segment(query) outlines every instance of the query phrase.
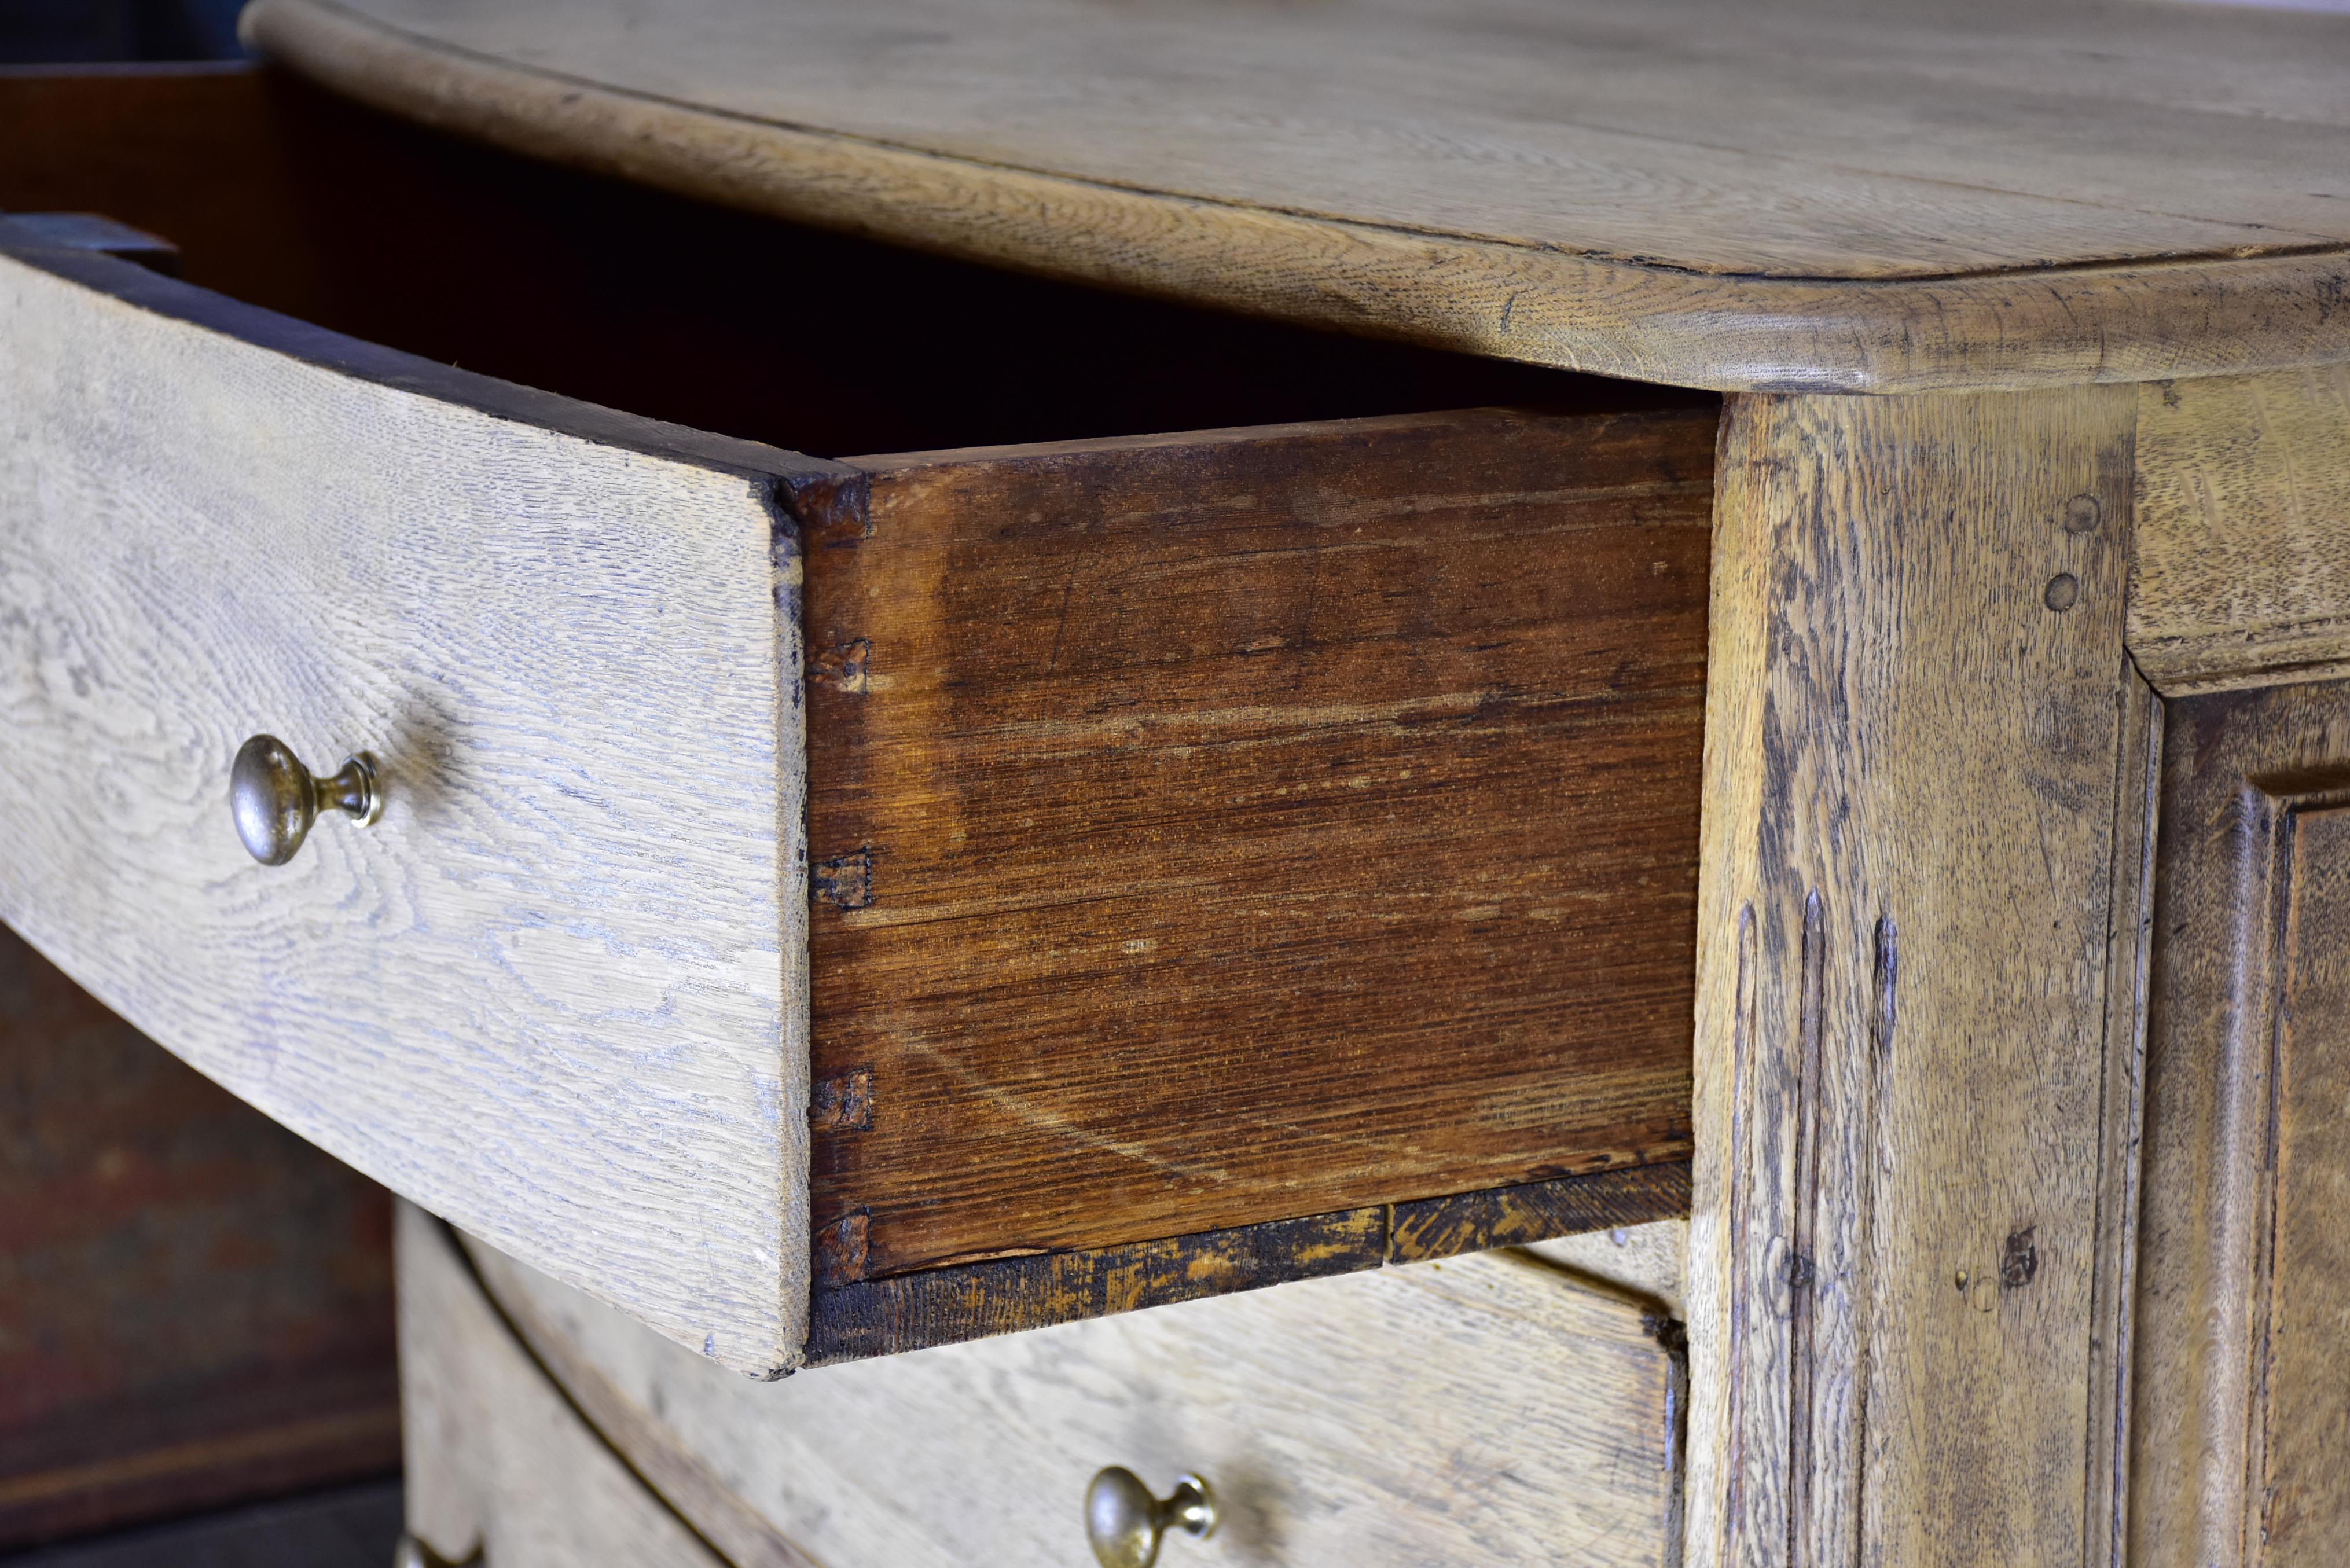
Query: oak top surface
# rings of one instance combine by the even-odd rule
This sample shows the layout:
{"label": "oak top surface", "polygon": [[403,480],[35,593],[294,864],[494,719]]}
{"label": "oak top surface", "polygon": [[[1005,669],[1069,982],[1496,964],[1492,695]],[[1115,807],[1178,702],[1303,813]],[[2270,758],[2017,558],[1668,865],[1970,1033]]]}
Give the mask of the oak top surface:
{"label": "oak top surface", "polygon": [[[2210,274],[2230,289],[2338,290],[2350,242],[2350,16],[2143,0],[1805,0],[1762,5],[1724,0],[260,0],[253,33],[265,48],[366,98],[542,152],[825,222],[854,223],[861,154],[870,228],[938,248],[1297,317],[1315,311],[1263,296],[1310,293],[1317,266],[1368,330],[1457,342],[1454,267],[1516,269],[1515,286],[1593,301],[1619,283],[1644,296],[1607,309],[1607,333],[1715,307],[1810,316],[1821,284],[1869,285],[1867,317],[1981,309],[1986,286],[2055,274],[2180,302]],[[1295,247],[1401,246],[1428,260],[1367,305],[1344,253],[1274,266],[1261,254],[1276,237]],[[968,195],[910,231],[909,196],[874,171],[913,154]],[[1068,265],[1016,236],[1039,178],[1094,192],[1051,213]],[[2350,338],[2330,320],[2217,368],[2340,357]],[[2119,365],[2109,339],[2066,369],[1985,373],[1986,380],[2135,379],[2165,367]],[[1459,346],[1602,369],[1590,349],[1506,341],[1512,323],[1496,317]],[[1710,377],[1713,385],[1774,385],[1767,362]],[[1783,358],[1827,366],[1838,351],[1810,344]],[[1880,366],[1851,385],[1896,385],[1904,373]],[[1114,226],[1118,257],[1083,260]],[[1992,339],[2044,330],[2014,319]]]}

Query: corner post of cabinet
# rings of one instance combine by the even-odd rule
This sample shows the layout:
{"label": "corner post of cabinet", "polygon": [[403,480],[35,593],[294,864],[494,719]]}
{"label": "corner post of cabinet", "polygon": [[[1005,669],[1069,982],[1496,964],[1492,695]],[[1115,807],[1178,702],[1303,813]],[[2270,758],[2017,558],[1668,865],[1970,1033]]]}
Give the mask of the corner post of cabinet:
{"label": "corner post of cabinet", "polygon": [[1684,1558],[1690,1567],[2078,1568],[2088,1537],[2102,1124],[2116,816],[2133,678],[2125,653],[2136,394],[2126,386],[2045,391],[1864,397],[1747,394],[1729,400],[1720,435],[1711,616],[1695,1078],[1696,1167],[1690,1272],[1692,1395]]}

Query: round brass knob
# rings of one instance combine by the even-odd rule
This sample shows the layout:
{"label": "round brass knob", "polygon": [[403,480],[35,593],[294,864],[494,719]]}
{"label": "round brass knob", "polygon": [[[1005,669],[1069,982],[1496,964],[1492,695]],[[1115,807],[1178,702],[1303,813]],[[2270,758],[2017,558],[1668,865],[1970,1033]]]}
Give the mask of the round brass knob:
{"label": "round brass knob", "polygon": [[1202,1540],[1212,1532],[1218,1517],[1208,1482],[1195,1475],[1180,1476],[1169,1498],[1158,1501],[1136,1474],[1121,1467],[1112,1467],[1097,1473],[1088,1488],[1086,1508],[1088,1539],[1101,1568],[1149,1568],[1156,1562],[1163,1532],[1171,1526]]}
{"label": "round brass knob", "polygon": [[338,772],[323,780],[314,777],[283,742],[265,733],[248,739],[238,752],[232,771],[230,804],[238,835],[248,851],[264,865],[279,866],[293,858],[322,808],[338,809],[366,826],[380,816],[381,803],[373,759],[364,753],[347,758]]}

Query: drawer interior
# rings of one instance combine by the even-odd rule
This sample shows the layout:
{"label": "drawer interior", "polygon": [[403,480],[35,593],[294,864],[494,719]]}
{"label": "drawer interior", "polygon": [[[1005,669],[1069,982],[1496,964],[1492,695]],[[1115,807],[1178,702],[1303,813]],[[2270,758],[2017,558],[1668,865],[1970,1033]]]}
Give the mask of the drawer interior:
{"label": "drawer interior", "polygon": [[847,459],[844,476],[795,490],[806,672],[812,1364],[1678,1213],[1685,1205],[1695,879],[1714,397],[1327,335],[1026,278],[735,213],[476,148],[387,120],[275,72],[240,68],[0,78],[0,209],[97,211],[173,240],[188,282],[442,363],[688,426]]}
{"label": "drawer interior", "polygon": [[612,408],[822,456],[1077,439],[1496,405],[1609,410],[1718,403],[1709,395],[1348,337],[1053,283],[740,213],[489,150],[391,120],[274,69],[166,67],[109,74],[0,71],[0,210],[99,212],[174,242],[186,280],[374,343]]}

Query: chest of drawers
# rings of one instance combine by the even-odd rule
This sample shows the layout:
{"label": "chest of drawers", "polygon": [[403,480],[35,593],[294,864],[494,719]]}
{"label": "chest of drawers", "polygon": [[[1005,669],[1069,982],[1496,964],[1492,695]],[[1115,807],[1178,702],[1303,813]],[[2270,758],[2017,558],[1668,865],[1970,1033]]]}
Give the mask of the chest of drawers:
{"label": "chest of drawers", "polygon": [[[596,1301],[730,1374],[805,1373],[902,1431],[899,1355],[1012,1368],[1037,1345],[1159,1385],[1099,1347],[1254,1314],[1415,1290],[1403,1265],[1689,1212],[1684,1561],[1905,1564],[2326,1562],[2345,1511],[2296,1380],[2339,1274],[2314,1220],[2342,1164],[2324,1127],[2339,923],[2321,857],[2345,768],[2338,707],[2350,650],[2340,21],[2175,7],[1600,5],[1285,8],[736,0],[261,0],[246,29],[280,74],[44,87],[61,132],[0,235],[1,915],[166,1045],[522,1267],[504,1303]],[[780,1531],[811,1506],[753,1481],[751,1436],[681,1451],[740,1473],[718,1490]],[[281,814],[348,755],[359,758],[290,859]],[[246,858],[226,807],[240,749],[267,733],[256,784]],[[1410,1395],[1476,1434],[1498,1392]],[[181,281],[158,244],[69,216],[83,207],[181,239]]]}

